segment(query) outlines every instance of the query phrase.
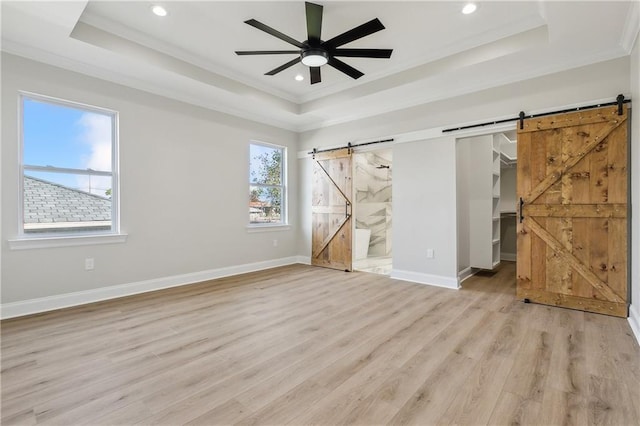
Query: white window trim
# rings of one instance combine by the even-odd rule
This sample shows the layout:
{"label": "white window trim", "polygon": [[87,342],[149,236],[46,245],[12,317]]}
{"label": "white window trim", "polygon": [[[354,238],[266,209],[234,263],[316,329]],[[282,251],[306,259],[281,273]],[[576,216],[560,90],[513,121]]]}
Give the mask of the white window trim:
{"label": "white window trim", "polygon": [[[291,227],[288,220],[288,150],[286,146],[255,140],[249,140],[249,149],[251,145],[259,145],[282,150],[282,175],[281,179],[283,183],[282,188],[281,222],[277,223],[248,223],[246,227],[248,233],[289,230]],[[251,182],[250,168],[251,158],[249,157],[247,180],[249,186],[261,186],[261,184],[256,184]],[[266,186],[278,186],[276,185],[263,185]]]}
{"label": "white window trim", "polygon": [[128,234],[124,233],[112,234],[114,233],[104,234],[105,235],[93,234],[69,235],[64,236],[25,238],[8,240],[10,250],[37,249],[46,248],[63,247],[92,245],[122,243],[126,242]]}
{"label": "white window trim", "polygon": [[[128,235],[120,232],[120,196],[119,173],[119,113],[114,110],[25,91],[19,91],[18,102],[19,119],[18,132],[19,154],[18,215],[18,233],[17,238],[9,240],[10,249],[22,249],[56,247],[125,242]],[[112,120],[112,162],[111,167],[112,189],[111,202],[112,200],[111,231],[92,231],[67,233],[55,232],[32,234],[25,234],[24,229],[24,173],[25,169],[24,158],[24,119],[23,102],[25,98],[68,107],[90,111],[111,116]]]}
{"label": "white window trim", "polygon": [[273,232],[286,231],[291,229],[291,224],[251,224],[246,226],[247,233]]}

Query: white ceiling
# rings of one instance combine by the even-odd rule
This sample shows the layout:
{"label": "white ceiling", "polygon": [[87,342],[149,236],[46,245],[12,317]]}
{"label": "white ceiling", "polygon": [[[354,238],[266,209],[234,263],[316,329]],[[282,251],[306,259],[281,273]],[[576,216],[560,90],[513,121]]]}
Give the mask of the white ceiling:
{"label": "white ceiling", "polygon": [[[300,41],[306,40],[304,1],[156,2],[166,7],[169,16],[161,18],[151,14],[151,1],[2,2],[2,50],[198,105],[285,128],[302,131],[340,123],[618,57],[628,55],[639,24],[640,7],[637,1],[569,2],[516,1],[480,2],[476,14],[464,15],[460,12],[464,1],[410,2],[316,1],[324,6],[322,38],[326,40],[376,17],[385,25],[386,29],[342,47],[394,48],[391,59],[343,58],[346,62],[366,74],[356,81],[328,66],[322,67],[322,83],[310,85],[306,66],[298,64],[274,76],[264,76],[266,72],[294,58],[290,55],[236,56],[235,50],[288,50],[294,47],[244,23],[246,19],[254,18]],[[295,81],[294,76],[300,73],[306,77],[302,82]]]}

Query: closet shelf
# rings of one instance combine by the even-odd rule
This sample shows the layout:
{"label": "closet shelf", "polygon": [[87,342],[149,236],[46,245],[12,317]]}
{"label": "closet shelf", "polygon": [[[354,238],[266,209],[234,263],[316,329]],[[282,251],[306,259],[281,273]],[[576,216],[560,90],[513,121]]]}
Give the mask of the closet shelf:
{"label": "closet shelf", "polygon": [[473,158],[474,168],[469,175],[469,190],[474,196],[475,203],[471,206],[469,227],[471,231],[469,243],[470,249],[470,257],[469,262],[471,267],[482,269],[492,269],[500,262],[500,186],[501,182],[500,157],[500,144],[501,140],[493,135],[485,135],[472,138],[469,147],[470,158]]}

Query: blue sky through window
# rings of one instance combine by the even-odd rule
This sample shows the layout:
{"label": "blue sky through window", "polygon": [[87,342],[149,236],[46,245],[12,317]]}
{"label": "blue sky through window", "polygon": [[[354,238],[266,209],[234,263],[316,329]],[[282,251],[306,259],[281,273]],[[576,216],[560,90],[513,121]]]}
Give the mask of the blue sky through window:
{"label": "blue sky through window", "polygon": [[23,108],[24,164],[44,166],[48,165],[67,168],[84,168],[81,159],[90,156],[90,146],[80,141],[82,129],[79,123],[85,111],[53,104],[40,102],[25,98]]}
{"label": "blue sky through window", "polygon": [[[112,116],[53,103],[23,97],[23,165],[50,166],[85,170],[90,169],[102,171],[111,171],[111,162],[113,140],[112,135]],[[57,173],[39,172],[26,170],[24,174],[34,177],[100,195],[104,195],[106,190],[111,187],[111,177],[78,175]]]}

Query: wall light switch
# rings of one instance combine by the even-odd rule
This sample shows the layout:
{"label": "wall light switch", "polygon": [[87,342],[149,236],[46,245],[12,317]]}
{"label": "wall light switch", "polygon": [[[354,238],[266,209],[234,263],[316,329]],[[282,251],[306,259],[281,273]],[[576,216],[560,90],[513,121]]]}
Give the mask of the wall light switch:
{"label": "wall light switch", "polygon": [[434,258],[434,250],[432,249],[427,249],[427,258]]}
{"label": "wall light switch", "polygon": [[93,270],[94,268],[94,258],[86,258],[85,261],[85,270]]}

